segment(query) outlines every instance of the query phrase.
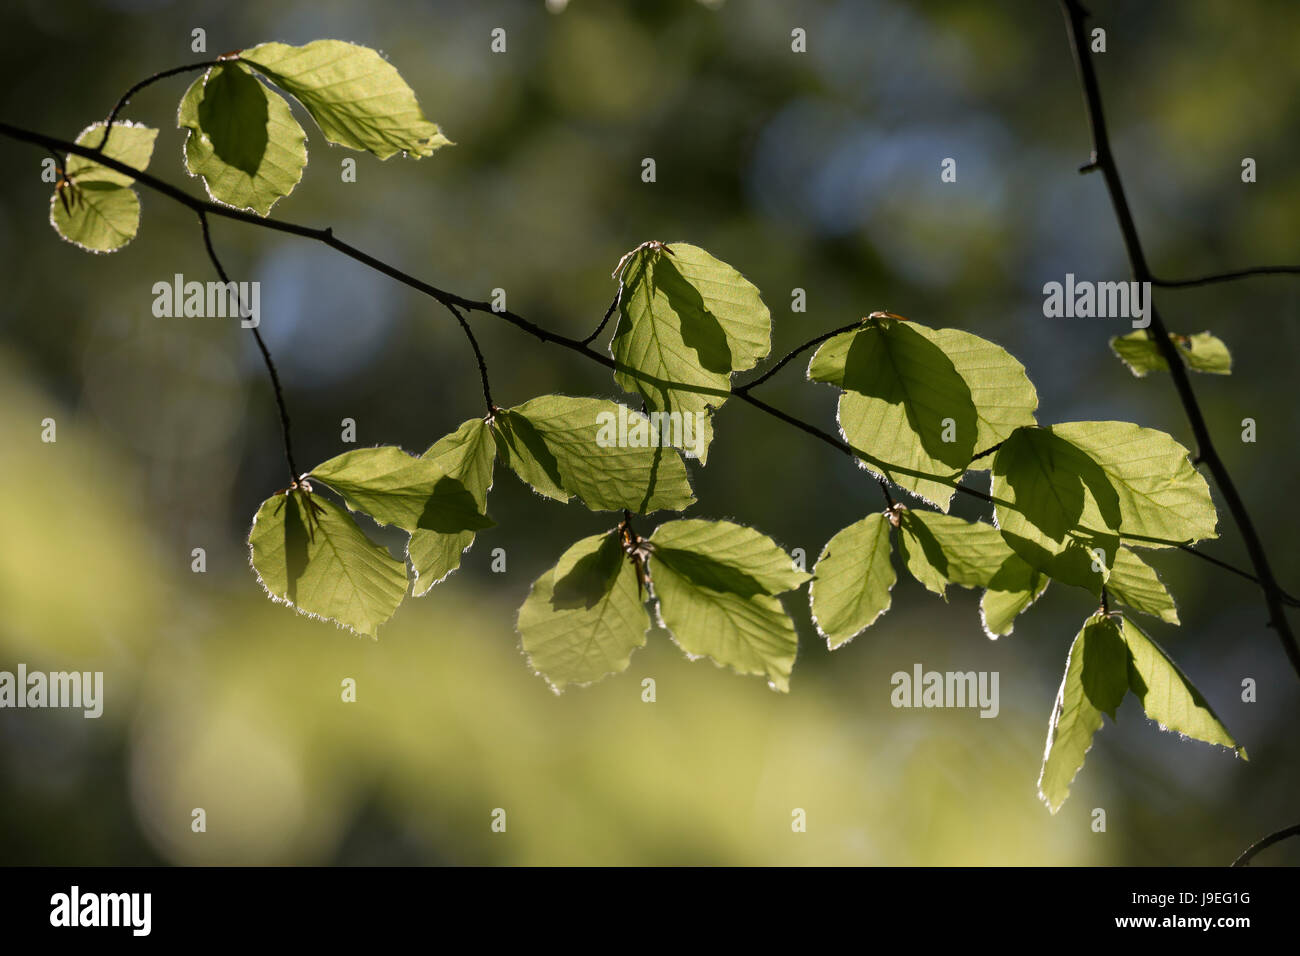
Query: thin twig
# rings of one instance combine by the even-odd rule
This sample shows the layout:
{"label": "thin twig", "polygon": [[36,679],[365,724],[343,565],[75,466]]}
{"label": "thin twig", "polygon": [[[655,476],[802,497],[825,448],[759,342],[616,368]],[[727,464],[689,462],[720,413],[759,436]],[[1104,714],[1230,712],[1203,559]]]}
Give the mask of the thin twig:
{"label": "thin twig", "polygon": [[498,410],[491,396],[487,369],[483,354],[475,337],[469,325],[457,307],[450,303],[444,303],[445,307],[450,311],[457,320],[468,339],[473,350],[478,366],[484,398],[486,403],[489,416],[493,416]]}
{"label": "thin twig", "polygon": [[1293,275],[1300,274],[1300,266],[1280,265],[1278,266],[1262,266],[1178,280],[1161,279],[1153,276],[1149,280],[1154,286],[1166,288],[1187,288],[1231,281],[1257,276],[1276,275]]}
{"label": "thin twig", "polygon": [[[281,422],[285,456],[289,468],[291,485],[297,481],[301,474],[296,466],[292,450],[290,420],[277,370],[269,351],[256,325],[250,327],[269,374],[273,388]],[[212,244],[207,217],[201,210],[198,214],[206,250],[222,282],[228,287],[232,284],[221,263]],[[243,305],[241,301],[235,313],[242,316],[243,312]]]}
{"label": "thin twig", "polygon": [[[1194,548],[1189,544],[1184,543],[1177,545],[1179,549],[1198,558],[1254,583],[1259,584],[1259,579],[1251,573]],[[1300,600],[1285,591],[1280,591],[1284,603],[1292,607],[1300,607]]]}
{"label": "thin twig", "polygon": [[588,345],[598,337],[604,329],[620,302],[623,291],[623,283],[620,277],[617,289],[613,298],[602,319],[594,331],[580,342],[582,345]]}
{"label": "thin twig", "polygon": [[160,72],[144,79],[134,85],[121,96],[113,108],[106,122],[101,140],[96,148],[102,151],[107,143],[110,132],[120,112],[137,92],[161,80],[180,74],[210,68],[226,61],[225,58],[184,65]]}
{"label": "thin twig", "polygon": [[1277,831],[1259,840],[1244,851],[1230,866],[1235,867],[1243,867],[1249,865],[1250,861],[1261,851],[1286,839],[1296,836],[1300,836],[1300,824],[1296,824]]}
{"label": "thin twig", "polygon": [[799,346],[788,353],[758,378],[734,388],[732,393],[741,394],[765,382],[777,373],[787,364],[803,352],[835,336],[861,327],[862,323],[858,321],[824,333]]}
{"label": "thin twig", "polygon": [[[1196,440],[1195,455],[1208,466],[1238,527],[1262,588],[1269,613],[1269,623],[1276,631],[1295,672],[1300,676],[1300,651],[1286,616],[1281,595],[1269,561],[1249,514],[1230,474],[1211,438],[1202,412],[1192,387],[1187,369],[1153,301],[1148,304],[1150,323],[1147,331],[1168,364],[1173,382]],[[1088,44],[1085,23],[1088,14],[1077,0],[1061,0],[1083,91],[1087,116],[1092,133],[1094,161],[1103,174],[1126,249],[1134,280],[1149,283],[1152,278],[1124,190],[1116,161],[1111,150],[1099,87]]]}

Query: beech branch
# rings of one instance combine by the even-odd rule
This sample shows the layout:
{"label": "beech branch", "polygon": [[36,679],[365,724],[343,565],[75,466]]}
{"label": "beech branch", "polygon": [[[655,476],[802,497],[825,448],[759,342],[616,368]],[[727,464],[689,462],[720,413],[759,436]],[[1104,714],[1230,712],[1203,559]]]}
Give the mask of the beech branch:
{"label": "beech branch", "polygon": [[[758,377],[730,390],[716,390],[663,381],[617,362],[609,355],[591,347],[617,309],[622,293],[621,284],[595,331],[581,340],[550,331],[509,310],[498,311],[487,301],[473,300],[439,288],[369,254],[335,236],[332,227],[315,228],[255,214],[198,198],[147,172],[135,169],[102,153],[102,146],[107,140],[107,127],[99,148],[92,148],[0,121],[0,135],[42,147],[50,152],[78,155],[129,176],[142,185],[194,211],[200,219],[206,246],[220,276],[226,277],[212,249],[208,228],[209,215],[320,242],[348,257],[436,300],[453,315],[469,340],[478,365],[485,400],[490,414],[496,410],[491,396],[485,359],[464,313],[480,313],[502,319],[543,342],[561,346],[603,366],[657,386],[710,393],[722,398],[733,397],[859,461],[872,464],[875,457],[825,430],[788,413],[750,394],[753,389],[769,380],[796,357],[832,337],[860,326],[856,322],[828,331],[793,349]],[[289,419],[276,368],[261,336],[254,327],[254,335],[272,380],[284,435],[286,459],[295,480],[299,474],[292,456]],[[208,68],[226,61],[230,57],[164,70],[131,87],[119,100],[109,118],[109,127],[133,94],[159,80],[182,73]],[[1263,579],[1196,550],[1183,543],[1159,541],[1164,544],[1172,544],[1209,563],[1264,586]],[[951,481],[953,490],[987,503],[997,503],[992,495],[957,481]],[[896,502],[885,479],[877,480],[888,506]],[[1272,584],[1277,593],[1293,607],[1300,603]],[[998,450],[996,445],[974,456],[973,462]],[[943,476],[927,476],[943,482]]]}
{"label": "beech branch", "polygon": [[[1196,441],[1194,459],[1203,462],[1210,470],[1241,535],[1263,593],[1269,616],[1269,624],[1276,632],[1294,670],[1300,676],[1300,650],[1285,613],[1283,593],[1276,580],[1269,560],[1249,513],[1230,473],[1213,442],[1190,380],[1190,375],[1153,301],[1149,304],[1150,324],[1147,331],[1168,365],[1172,380]],[[1123,187],[1118,166],[1111,149],[1099,86],[1087,40],[1085,24],[1088,14],[1078,0],[1061,0],[1082,88],[1093,144],[1092,160],[1088,165],[1102,172],[1123,239],[1134,281],[1154,282]]]}

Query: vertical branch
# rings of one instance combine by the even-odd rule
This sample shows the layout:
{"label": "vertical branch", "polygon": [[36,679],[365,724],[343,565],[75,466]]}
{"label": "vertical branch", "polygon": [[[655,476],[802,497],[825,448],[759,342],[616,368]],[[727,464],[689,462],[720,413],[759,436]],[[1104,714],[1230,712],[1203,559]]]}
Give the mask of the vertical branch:
{"label": "vertical branch", "polygon": [[483,394],[486,403],[489,416],[494,415],[498,410],[491,396],[487,369],[484,357],[470,326],[456,306],[449,301],[443,301],[444,306],[448,309],[457,320],[469,341],[473,350],[477,363],[480,376]]}
{"label": "vertical branch", "polygon": [[[268,349],[257,327],[253,326],[251,330],[262,356],[270,377],[280,417],[286,462],[289,468],[291,484],[296,483],[301,473],[296,466],[293,455],[290,434],[290,421],[278,373]],[[212,243],[206,213],[200,209],[198,213],[205,247],[221,281],[227,285],[231,283],[216,253]],[[243,307],[241,302],[237,312],[242,315]]]}
{"label": "vertical branch", "polygon": [[[1205,464],[1213,476],[1240,532],[1262,588],[1269,615],[1269,625],[1276,631],[1295,672],[1300,676],[1300,650],[1284,612],[1282,593],[1250,516],[1230,474],[1213,442],[1184,364],[1153,301],[1148,301],[1150,324],[1147,330],[1169,367],[1172,379],[1197,443],[1193,460]],[[1122,235],[1134,279],[1139,282],[1153,282],[1110,145],[1098,82],[1088,46],[1085,22],[1088,15],[1078,0],[1061,0],[1079,74],[1094,147],[1092,161],[1081,170],[1101,169]]]}

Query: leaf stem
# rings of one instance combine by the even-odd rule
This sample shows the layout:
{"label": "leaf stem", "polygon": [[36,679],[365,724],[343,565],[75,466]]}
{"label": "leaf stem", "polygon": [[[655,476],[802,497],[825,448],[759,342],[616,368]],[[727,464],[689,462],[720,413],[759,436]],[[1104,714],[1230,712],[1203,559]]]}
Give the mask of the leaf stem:
{"label": "leaf stem", "polygon": [[[291,487],[295,484],[302,473],[297,468],[292,451],[290,419],[285,401],[279,376],[273,359],[257,327],[250,327],[270,377],[281,423],[285,457],[289,468]],[[198,213],[204,243],[207,253],[221,280],[228,287],[232,284],[215,250],[212,242],[206,213],[200,209]],[[241,301],[236,311],[242,317],[243,306]]]}
{"label": "leaf stem", "polygon": [[449,310],[459,323],[470,343],[476,359],[480,376],[483,394],[486,404],[489,417],[494,416],[499,410],[493,400],[490,390],[488,373],[484,357],[479,345],[469,325],[460,311],[455,305],[449,302],[443,302],[444,306]]}
{"label": "leaf stem", "polygon": [[624,287],[622,279],[620,277],[617,289],[613,298],[602,319],[594,331],[580,342],[584,346],[588,345],[598,337],[604,329],[620,302]]}

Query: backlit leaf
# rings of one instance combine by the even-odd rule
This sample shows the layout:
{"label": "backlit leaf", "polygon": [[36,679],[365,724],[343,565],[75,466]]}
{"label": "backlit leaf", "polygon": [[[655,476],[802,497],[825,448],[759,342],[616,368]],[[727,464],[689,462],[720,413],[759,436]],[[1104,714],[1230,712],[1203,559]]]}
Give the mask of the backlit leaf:
{"label": "backlit leaf", "polygon": [[839,531],[827,542],[814,568],[814,579],[810,587],[810,605],[814,624],[832,650],[841,646],[870,626],[891,606],[891,592],[896,576],[891,559],[891,522],[886,514],[873,514]]}
{"label": "backlit leaf", "polygon": [[239,57],[301,102],[330,142],[370,152],[383,160],[399,152],[420,158],[451,142],[423,115],[414,93],[395,68],[374,49],[338,40],[317,40],[300,46],[268,42],[242,52]]}
{"label": "backlit leaf", "polygon": [[310,474],[313,480],[323,482],[345,499],[351,509],[365,512],[380,524],[390,524],[408,531],[422,529],[448,534],[479,530],[493,526],[494,522],[479,511],[479,504],[465,486],[427,458],[416,458],[393,445],[348,451],[313,468]]}
{"label": "backlit leaf", "polygon": [[810,576],[793,568],[793,560],[770,539],[753,530],[729,522],[692,519],[662,524],[650,539],[652,545],[651,574],[661,622],[690,657],[706,656],[742,674],[764,674],[773,689],[786,692],[797,648],[795,627],[775,594],[796,587]]}
{"label": "backlit leaf", "polygon": [[1127,656],[1118,625],[1112,617],[1096,614],[1088,620],[1072,645],[1050,722],[1046,748],[1038,785],[1040,796],[1054,815],[1068,797],[1071,784],[1083,763],[1096,731],[1102,727],[1102,712],[1113,713],[1127,690]]}
{"label": "backlit leaf", "polygon": [[[457,431],[439,440],[422,457],[462,485],[473,498],[479,512],[486,513],[486,497],[492,486],[496,449],[490,426],[483,419],[473,419],[463,423]],[[407,555],[415,575],[413,594],[422,595],[460,566],[461,557],[473,543],[476,533],[474,529],[447,532],[418,528],[410,536]]]}
{"label": "backlit leaf", "polygon": [[[50,222],[60,236],[88,251],[99,253],[113,252],[129,243],[139,229],[140,203],[136,192],[130,188],[134,178],[86,158],[71,153],[65,160],[65,171],[68,182],[57,188],[50,201]],[[103,150],[105,155],[134,168],[144,170],[149,164],[158,130],[125,121],[114,122]],[[103,137],[104,122],[87,127],[77,138],[78,145],[98,148]]]}
{"label": "backlit leaf", "polygon": [[191,174],[201,176],[210,196],[216,201],[266,216],[279,199],[290,194],[299,182],[307,162],[305,134],[285,100],[253,76],[243,64],[232,62],[213,68],[195,80],[180,102],[177,125],[188,130],[185,143],[186,166]]}
{"label": "backlit leaf", "polygon": [[1154,570],[1131,550],[1125,547],[1120,547],[1106,584],[1108,593],[1119,603],[1159,618],[1169,624],[1180,624],[1174,601]]}
{"label": "backlit leaf", "polygon": [[1020,428],[998,450],[992,466],[992,487],[997,525],[1007,543],[1026,563],[1058,580],[1086,588],[1098,595],[1120,542],[1116,531],[1122,519],[1118,496],[1107,474],[1084,452],[1057,434],[1055,428]]}
{"label": "backlit leaf", "polygon": [[530,663],[559,693],[568,684],[586,684],[626,669],[632,653],[644,644],[650,620],[639,593],[635,569],[623,551],[617,534],[613,532],[581,539],[566,551],[556,566],[540,576],[519,611],[517,627]]}
{"label": "backlit leaf", "polygon": [[[304,614],[331,620],[364,635],[375,636],[379,626],[390,618],[406,594],[407,582],[406,567],[365,535],[346,511],[324,497],[297,492],[277,494],[263,503],[256,514],[249,537],[251,563],[268,595]],[[318,512],[309,513],[308,499]]]}
{"label": "backlit leaf", "polygon": [[[496,415],[495,428],[498,451],[507,465],[540,494],[564,502],[576,494],[590,510],[646,513],[662,509],[680,511],[694,503],[684,462],[676,448],[658,443],[665,439],[664,428],[652,429],[647,418],[616,403],[601,399],[550,395],[540,397]],[[680,441],[685,431],[674,431],[670,420],[666,439]]]}
{"label": "backlit leaf", "polygon": [[1127,544],[1140,547],[1166,547],[1216,537],[1217,514],[1204,478],[1190,462],[1188,450],[1166,433],[1127,422],[1112,421],[1086,422],[1055,424],[1050,430],[1080,450],[1099,465],[1115,492],[1120,518],[1118,529]]}
{"label": "backlit leaf", "polygon": [[1166,653],[1125,616],[1121,622],[1123,636],[1130,654],[1129,681],[1132,691],[1139,699],[1147,716],[1158,723],[1161,729],[1233,750],[1245,760],[1246,750],[1238,746],[1204,698]]}
{"label": "backlit leaf", "polygon": [[[1226,375],[1231,373],[1232,358],[1229,349],[1223,341],[1207,331],[1189,336],[1171,333],[1170,337],[1187,365],[1192,370],[1205,373]],[[1168,365],[1155,342],[1144,329],[1110,339],[1110,348],[1130,369],[1138,377],[1143,377],[1152,370],[1168,371]]]}
{"label": "backlit leaf", "polygon": [[839,427],[846,441],[852,445],[866,468],[946,511],[955,485],[971,461],[979,432],[971,389],[945,351],[910,321],[876,317],[866,320],[861,329],[836,336],[821,345],[809,364],[808,378],[844,388],[839,407]]}
{"label": "backlit leaf", "polygon": [[[751,368],[770,351],[771,317],[756,288],[734,269],[698,247],[682,242],[643,245],[629,255],[620,277],[623,284],[617,327],[609,347],[618,367],[614,378],[624,390],[642,395],[649,410],[696,416],[706,422],[711,409],[720,407],[729,395],[731,373]],[[705,462],[712,427],[703,423],[697,457]]]}

